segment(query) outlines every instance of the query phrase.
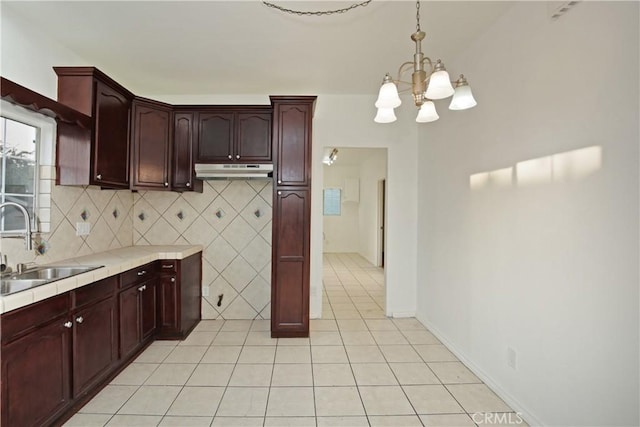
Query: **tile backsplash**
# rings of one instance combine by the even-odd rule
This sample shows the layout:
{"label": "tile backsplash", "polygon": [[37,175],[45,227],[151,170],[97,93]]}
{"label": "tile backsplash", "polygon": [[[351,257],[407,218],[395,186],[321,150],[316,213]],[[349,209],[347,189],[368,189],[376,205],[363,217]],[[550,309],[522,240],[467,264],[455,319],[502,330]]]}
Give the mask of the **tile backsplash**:
{"label": "tile backsplash", "polygon": [[[77,187],[52,185],[50,197],[47,201],[50,206],[50,219],[49,232],[35,235],[34,248],[41,247],[43,253],[37,255],[35,251],[25,251],[24,238],[0,238],[0,251],[7,256],[8,264],[13,267],[18,263],[35,262],[40,265],[65,259],[132,245],[133,227],[132,217],[133,205],[133,194],[127,190],[102,190],[97,187]],[[90,235],[76,236],[76,223],[90,223]]]}
{"label": "tile backsplash", "polygon": [[138,245],[188,244],[199,244],[203,246],[203,290],[210,295],[202,297],[202,319],[269,319],[270,315],[272,184],[270,180],[213,180],[204,182],[203,193],[181,193],[154,191],[134,193],[133,214],[133,244]]}
{"label": "tile backsplash", "polygon": [[[204,181],[203,193],[181,193],[157,191],[143,191],[136,193],[126,190],[101,190],[97,187],[52,186],[50,205],[51,232],[37,235],[34,246],[41,245],[46,249],[43,255],[36,255],[36,250],[29,252],[24,249],[24,238],[0,238],[0,252],[8,257],[9,265],[14,266],[18,263],[34,262],[44,264],[111,249],[134,245],[199,244],[203,246],[203,291],[210,294],[202,300],[202,315],[204,319],[269,319],[270,315],[272,184],[270,180]],[[76,237],[76,226],[78,222],[90,223],[90,235]]]}

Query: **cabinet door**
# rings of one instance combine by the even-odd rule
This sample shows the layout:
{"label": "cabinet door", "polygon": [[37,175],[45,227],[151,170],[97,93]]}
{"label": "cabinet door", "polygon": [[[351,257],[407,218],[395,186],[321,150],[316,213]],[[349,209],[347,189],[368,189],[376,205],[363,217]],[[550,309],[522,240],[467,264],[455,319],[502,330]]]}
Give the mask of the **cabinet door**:
{"label": "cabinet door", "polygon": [[155,332],[157,324],[157,313],[156,309],[157,305],[157,297],[156,293],[157,289],[156,283],[156,279],[147,281],[137,287],[139,291],[140,295],[141,331],[141,340],[143,341]]}
{"label": "cabinet door", "polygon": [[267,163],[271,162],[271,114],[251,113],[238,113],[236,118],[237,124],[237,135],[235,152],[234,157],[236,161],[251,163],[256,163],[263,162]]}
{"label": "cabinet door", "polygon": [[180,285],[174,273],[170,275],[162,275],[160,279],[159,304],[159,326],[161,329],[161,334],[174,334],[178,332],[180,327],[179,322],[180,316],[179,309],[180,303],[179,299],[180,291],[179,292]]}
{"label": "cabinet door", "polygon": [[132,171],[132,188],[169,189],[170,126],[170,111],[144,102],[134,102],[133,106]]}
{"label": "cabinet door", "polygon": [[274,266],[272,277],[272,337],[308,336],[309,324],[309,237],[310,199],[308,190],[291,191],[277,190],[274,206],[273,246]]}
{"label": "cabinet door", "polygon": [[69,319],[59,319],[2,348],[2,409],[1,422],[3,426],[38,426],[49,425],[68,405],[70,401],[70,330],[63,325]]}
{"label": "cabinet door", "polygon": [[94,136],[92,147],[93,168],[92,172],[91,183],[102,187],[129,188],[129,137],[128,133],[129,125],[130,101],[123,95],[99,81],[96,81],[96,89],[94,117],[95,121]]}
{"label": "cabinet door", "polygon": [[125,358],[136,350],[141,340],[140,312],[139,307],[139,294],[138,287],[134,286],[119,293],[118,297],[119,309],[119,325],[120,359]]}
{"label": "cabinet door", "polygon": [[194,142],[194,112],[181,112],[174,114],[174,133],[173,148],[172,171],[172,189],[179,191],[198,191],[202,192],[202,181],[194,179],[194,160],[193,156]]}
{"label": "cabinet door", "polygon": [[73,395],[77,396],[92,386],[109,373],[110,369],[117,359],[117,323],[115,301],[113,297],[74,313],[73,319]]}
{"label": "cabinet door", "polygon": [[234,134],[234,117],[233,113],[199,113],[198,124],[198,138],[196,158],[196,162],[208,163],[215,162],[228,162],[232,161]]}
{"label": "cabinet door", "polygon": [[311,105],[297,104],[292,105],[284,104],[277,104],[274,110],[274,145],[276,152],[277,185],[288,186],[309,186],[311,178],[310,174],[311,156],[310,138],[311,126]]}

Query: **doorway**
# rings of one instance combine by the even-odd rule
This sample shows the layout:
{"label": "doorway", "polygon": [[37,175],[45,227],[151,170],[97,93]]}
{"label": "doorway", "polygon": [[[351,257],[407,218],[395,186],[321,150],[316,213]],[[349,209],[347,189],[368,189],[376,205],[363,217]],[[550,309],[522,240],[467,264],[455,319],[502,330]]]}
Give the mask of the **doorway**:
{"label": "doorway", "polygon": [[371,148],[326,147],[323,169],[322,216],[323,236],[323,318],[350,319],[383,318],[386,314],[384,261],[385,251],[385,212],[387,157],[387,149]]}

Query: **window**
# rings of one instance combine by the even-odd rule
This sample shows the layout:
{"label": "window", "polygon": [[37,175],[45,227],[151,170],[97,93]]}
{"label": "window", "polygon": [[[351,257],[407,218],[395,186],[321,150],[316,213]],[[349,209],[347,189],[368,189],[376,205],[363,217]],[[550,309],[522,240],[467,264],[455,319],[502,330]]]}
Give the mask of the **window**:
{"label": "window", "polygon": [[[9,202],[17,203],[25,207],[31,219],[32,231],[48,232],[50,228],[50,196],[53,180],[53,159],[55,128],[55,121],[48,117],[2,101],[0,119],[0,203]],[[24,219],[19,210],[14,208],[4,208],[0,214],[0,232],[12,232],[25,230]]]}
{"label": "window", "polygon": [[337,188],[325,188],[324,191],[324,216],[341,216],[341,189]]}
{"label": "window", "polygon": [[[0,116],[0,203],[9,202],[15,202],[25,207],[33,219],[36,207],[37,181],[37,158],[39,134],[39,128]],[[17,209],[7,208],[0,218],[0,231],[15,231],[24,229],[24,221],[22,215]]]}

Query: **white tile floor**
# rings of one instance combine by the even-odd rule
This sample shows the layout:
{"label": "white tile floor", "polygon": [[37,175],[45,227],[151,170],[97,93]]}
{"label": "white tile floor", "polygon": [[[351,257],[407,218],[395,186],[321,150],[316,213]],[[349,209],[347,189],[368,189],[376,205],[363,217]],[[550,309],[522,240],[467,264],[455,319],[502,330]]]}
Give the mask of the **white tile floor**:
{"label": "white tile floor", "polygon": [[[389,319],[384,316],[384,276],[382,270],[372,266],[357,254],[326,254],[324,277],[323,319],[311,321],[311,337],[302,339],[270,339],[269,320],[202,321],[186,341],[156,341],[101,392],[68,421],[67,426],[315,426],[474,426],[473,413],[508,413],[513,411],[469,370],[416,319]],[[475,421],[486,419],[475,415]]]}

